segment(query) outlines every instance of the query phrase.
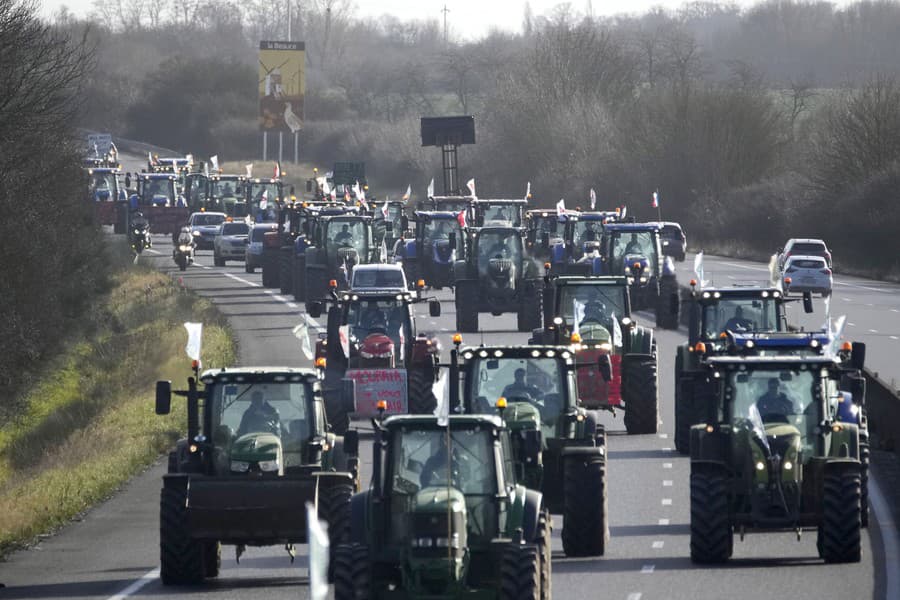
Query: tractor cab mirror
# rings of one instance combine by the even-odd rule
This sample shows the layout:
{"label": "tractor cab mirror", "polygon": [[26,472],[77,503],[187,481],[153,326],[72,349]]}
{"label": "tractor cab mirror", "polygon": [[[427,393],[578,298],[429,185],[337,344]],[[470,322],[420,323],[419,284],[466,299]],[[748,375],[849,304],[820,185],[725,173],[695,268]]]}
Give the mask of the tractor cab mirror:
{"label": "tractor cab mirror", "polygon": [[598,359],[598,368],[602,378],[606,382],[611,381],[612,377],[612,369],[609,355],[601,355]]}
{"label": "tractor cab mirror", "polygon": [[439,300],[435,299],[430,299],[428,305],[429,303],[429,313],[431,317],[439,317],[441,314],[441,305]]}
{"label": "tractor cab mirror", "polygon": [[526,430],[522,432],[522,450],[525,458],[525,462],[533,466],[538,464],[541,456],[542,448],[541,434],[540,430]]}
{"label": "tractor cab mirror", "polygon": [[851,351],[850,362],[854,369],[861,370],[864,368],[866,351],[866,347],[865,343],[859,342],[853,342]]}
{"label": "tractor cab mirror", "polygon": [[543,231],[541,237],[541,244],[542,248],[546,249],[549,248],[550,241],[550,237],[549,232]]}
{"label": "tractor cab mirror", "polygon": [[156,414],[161,415],[169,414],[171,401],[171,381],[165,380],[159,380],[156,385],[156,403],[155,410]]}
{"label": "tractor cab mirror", "polygon": [[355,412],[356,409],[355,404],[356,381],[351,378],[341,378],[340,398],[342,407],[348,412]]}
{"label": "tractor cab mirror", "polygon": [[402,215],[400,219],[401,227],[402,230],[405,231],[409,229],[409,219],[406,215]]}
{"label": "tractor cab mirror", "polygon": [[813,312],[813,307],[812,296],[810,292],[804,292],[802,299],[804,311],[805,313],[810,314]]}
{"label": "tractor cab mirror", "polygon": [[313,190],[313,180],[309,179],[306,182],[306,191],[310,194]]}
{"label": "tractor cab mirror", "polygon": [[456,248],[457,244],[456,233],[451,231],[448,235],[448,243],[451,249],[452,248]]}
{"label": "tractor cab mirror", "polygon": [[322,314],[324,307],[322,301],[313,301],[309,303],[308,309],[308,313],[310,317],[315,318],[319,318]]}
{"label": "tractor cab mirror", "polygon": [[359,452],[359,435],[357,430],[352,429],[345,432],[344,438],[343,449],[346,456],[356,456]]}

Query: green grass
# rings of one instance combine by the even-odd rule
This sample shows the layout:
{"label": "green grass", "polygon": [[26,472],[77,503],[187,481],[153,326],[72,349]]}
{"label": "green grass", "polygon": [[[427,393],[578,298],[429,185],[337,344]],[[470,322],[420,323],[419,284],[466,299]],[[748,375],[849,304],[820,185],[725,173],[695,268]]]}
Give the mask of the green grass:
{"label": "green grass", "polygon": [[115,288],[102,303],[93,308],[104,317],[90,337],[64,347],[54,364],[48,365],[38,383],[25,393],[25,410],[18,419],[0,428],[0,553],[4,554],[61,525],[115,491],[121,484],[168,449],[183,432],[186,420],[184,403],[173,403],[173,413],[163,418],[154,414],[154,384],[157,379],[183,381],[190,373],[190,363],[183,350],[186,342],[185,320],[204,322],[203,366],[230,365],[234,359],[234,344],[223,320],[210,303],[178,288],[168,277],[149,269],[133,268],[117,276]]}

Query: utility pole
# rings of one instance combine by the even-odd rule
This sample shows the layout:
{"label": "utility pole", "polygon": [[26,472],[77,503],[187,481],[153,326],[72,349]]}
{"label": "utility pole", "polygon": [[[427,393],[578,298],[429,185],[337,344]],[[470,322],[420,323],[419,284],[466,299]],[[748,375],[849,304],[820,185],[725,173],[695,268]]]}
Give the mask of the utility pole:
{"label": "utility pole", "polygon": [[444,44],[446,48],[448,41],[448,32],[447,15],[450,11],[445,4],[441,12],[443,13],[443,32]]}
{"label": "utility pole", "polygon": [[287,41],[291,42],[291,13],[292,9],[291,4],[292,0],[287,0]]}

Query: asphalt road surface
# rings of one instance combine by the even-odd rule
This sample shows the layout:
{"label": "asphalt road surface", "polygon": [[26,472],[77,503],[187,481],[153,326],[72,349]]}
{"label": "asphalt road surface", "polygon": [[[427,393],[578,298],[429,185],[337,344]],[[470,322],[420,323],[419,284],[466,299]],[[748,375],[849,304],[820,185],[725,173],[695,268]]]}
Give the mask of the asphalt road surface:
{"label": "asphalt road surface", "polygon": [[[863,561],[855,565],[825,565],[817,556],[814,531],[805,531],[799,542],[793,533],[749,534],[743,542],[735,541],[734,557],[727,565],[705,568],[691,564],[689,557],[689,460],[673,452],[673,411],[672,374],[675,346],[683,340],[684,332],[659,332],[661,425],[659,435],[626,436],[621,418],[606,417],[609,451],[608,489],[611,539],[605,557],[597,559],[568,559],[562,553],[558,526],[554,533],[553,591],[557,598],[576,599],[614,598],[620,600],[754,598],[899,598],[896,579],[900,570],[894,528],[874,479],[873,491],[874,517],[863,537]],[[283,548],[249,548],[237,565],[232,547],[224,547],[221,577],[197,588],[165,588],[158,580],[158,497],[163,465],[158,464],[132,480],[119,494],[32,550],[18,552],[0,566],[0,598],[123,598],[131,596],[225,598],[307,598],[306,546],[302,546],[293,566]],[[175,268],[166,239],[156,235],[154,247],[140,259],[166,271],[192,289],[212,299],[229,320],[238,340],[240,364],[310,366],[290,330],[300,321],[302,306],[260,285],[260,275],[245,273],[241,262],[213,268],[211,252],[198,252],[197,263],[182,274]],[[848,313],[850,334],[869,343],[869,363],[888,373],[900,344],[890,335],[900,335],[897,286],[838,277],[835,314]],[[516,332],[514,315],[481,315],[482,334],[468,334],[463,343],[525,343],[527,335]],[[456,318],[451,295],[445,291],[436,294],[442,301],[442,316],[432,320],[425,304],[419,305],[418,329],[439,334],[446,353]],[[713,271],[717,285],[765,266],[707,257],[707,276]],[[369,444],[363,443],[363,483],[368,482]]]}

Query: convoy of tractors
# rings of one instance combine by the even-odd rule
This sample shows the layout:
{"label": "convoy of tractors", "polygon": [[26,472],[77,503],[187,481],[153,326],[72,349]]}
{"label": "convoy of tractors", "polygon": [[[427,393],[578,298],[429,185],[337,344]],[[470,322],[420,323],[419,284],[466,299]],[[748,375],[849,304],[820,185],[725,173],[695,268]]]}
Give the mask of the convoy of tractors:
{"label": "convoy of tractors", "polygon": [[[619,209],[589,212],[532,208],[527,200],[483,200],[473,196],[432,196],[415,203],[374,199],[363,181],[310,180],[304,199],[281,182],[217,173],[200,178],[197,167],[159,160],[135,177],[138,188],[130,201],[119,191],[115,168],[92,168],[92,181],[104,181],[108,194],[92,188],[95,201],[122,202],[122,219],[135,210],[221,211],[231,218],[275,224],[261,236],[262,285],[293,297],[313,319],[326,315],[327,325],[315,343],[312,369],[238,367],[196,372],[182,392],[161,381],[157,388],[157,414],[168,414],[173,394],[187,399],[187,435],[171,453],[161,495],[161,579],[166,584],[198,583],[219,573],[220,545],[283,545],[293,557],[293,545],[308,541],[304,502],[313,502],[330,535],[330,575],[336,598],[551,598],[551,515],[559,515],[565,556],[602,557],[609,543],[607,441],[602,412],[621,413],[628,435],[656,434],[659,422],[659,353],[653,329],[641,323],[652,316],[660,329],[688,328],[675,360],[675,447],[690,458],[690,557],[696,563],[721,563],[731,558],[734,537],[750,531],[796,531],[816,527],[818,552],[827,563],[860,561],[860,529],[868,524],[868,457],[863,344],[842,342],[839,331],[794,332],[784,310],[793,301],[812,311],[811,297],[787,297],[777,276],[771,285],[712,288],[702,281],[680,282],[660,243],[661,222],[639,223]],[[428,293],[449,288],[453,293],[457,332],[448,350],[416,324],[415,304],[427,303],[431,318],[441,315],[441,303]],[[463,334],[476,333],[484,314],[516,313],[516,329],[529,335],[527,344],[463,344]],[[367,420],[373,429],[371,482],[360,482],[359,437],[353,421]],[[356,267],[389,263],[403,268],[367,270],[367,286],[353,285]]]}

